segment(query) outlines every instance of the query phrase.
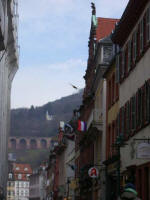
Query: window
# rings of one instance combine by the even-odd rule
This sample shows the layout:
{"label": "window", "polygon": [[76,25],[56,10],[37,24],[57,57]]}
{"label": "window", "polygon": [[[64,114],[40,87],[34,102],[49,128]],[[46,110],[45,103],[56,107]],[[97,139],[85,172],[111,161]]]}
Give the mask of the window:
{"label": "window", "polygon": [[11,179],[12,179],[12,173],[9,173],[9,174],[8,178]]}
{"label": "window", "polygon": [[120,66],[120,55],[118,55],[120,54],[116,55],[116,74],[115,79],[116,77],[115,81],[116,79],[116,83],[119,83],[119,78],[120,74],[119,70]]}
{"label": "window", "polygon": [[145,85],[146,89],[146,107],[145,111],[146,113],[145,112],[146,122],[149,122],[150,120],[150,81],[146,81]]}
{"label": "window", "polygon": [[24,182],[22,182],[21,185],[21,187],[24,187]]}
{"label": "window", "polygon": [[14,186],[14,182],[11,182],[11,186],[13,187]]}
{"label": "window", "polygon": [[128,45],[128,73],[130,71],[132,62],[132,44],[131,40],[129,40]]}
{"label": "window", "polygon": [[140,22],[140,26],[139,24],[140,28],[140,54],[143,50],[144,44],[144,37],[143,39],[144,31],[144,22],[143,18]]}
{"label": "window", "polygon": [[28,168],[25,168],[24,171],[28,171]]}
{"label": "window", "polygon": [[136,128],[136,96],[134,95],[131,99],[131,128],[133,132]]}
{"label": "window", "polygon": [[18,167],[16,167],[16,170],[20,170],[20,168]]}
{"label": "window", "polygon": [[136,30],[133,35],[133,61],[135,64],[137,57],[137,30]]}
{"label": "window", "polygon": [[115,95],[115,74],[113,74],[112,79],[112,103],[114,103],[115,97],[114,99]]}
{"label": "window", "polygon": [[128,101],[127,104],[126,117],[127,117],[126,120],[126,129],[127,137],[129,137],[130,131],[130,101]]}
{"label": "window", "polygon": [[126,52],[122,51],[122,66],[121,70],[122,68],[121,73],[121,78],[123,79],[125,76],[125,53]]}
{"label": "window", "polygon": [[150,7],[149,7],[146,12],[146,42],[148,43],[150,40]]}
{"label": "window", "polygon": [[18,179],[22,179],[22,175],[20,174],[18,174]]}
{"label": "window", "polygon": [[24,194],[24,191],[22,189],[21,191],[21,196],[25,195]]}

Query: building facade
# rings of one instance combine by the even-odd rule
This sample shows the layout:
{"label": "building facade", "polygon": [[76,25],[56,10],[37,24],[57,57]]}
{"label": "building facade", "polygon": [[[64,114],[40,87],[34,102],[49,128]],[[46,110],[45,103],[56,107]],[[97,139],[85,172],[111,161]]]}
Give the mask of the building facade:
{"label": "building facade", "polygon": [[28,164],[24,164],[23,164],[14,163],[9,165],[12,165],[12,169],[10,170],[8,174],[7,191],[7,200],[9,199],[18,200],[29,200],[29,177],[32,173],[32,170],[30,165]]}
{"label": "building facade", "polygon": [[[78,197],[80,199],[104,199],[105,195],[105,166],[102,164],[105,159],[105,133],[106,125],[105,121],[106,107],[106,82],[103,77],[104,72],[105,72],[109,65],[110,60],[112,57],[112,43],[109,36],[115,25],[118,20],[117,19],[101,18],[97,18],[97,23],[96,27],[93,20],[92,20],[89,41],[89,54],[86,72],[85,77],[85,87],[83,97],[83,102],[79,109],[80,115],[79,120],[83,121],[87,123],[87,130],[84,132],[79,132],[77,137],[76,144],[76,154],[79,156],[76,160],[76,164],[78,167],[76,170],[76,177],[79,177],[79,183],[77,191]],[[89,169],[94,166],[98,168],[99,172],[99,177],[95,179],[90,178],[88,174]],[[95,7],[92,3],[92,19],[97,16],[96,15]]]}
{"label": "building facade", "polygon": [[0,0],[0,22],[1,20],[0,27],[0,95],[0,125],[1,123],[0,130],[0,185],[1,191],[5,193],[6,192],[7,176],[7,149],[8,139],[10,124],[10,102],[11,84],[15,74],[18,68],[18,44],[17,25],[18,17],[17,4],[17,0],[13,0],[9,1],[5,0]]}
{"label": "building facade", "polygon": [[[148,155],[150,152],[148,148],[149,144],[149,134],[150,130],[149,123],[150,98],[149,94],[150,88],[149,84],[150,72],[149,65],[150,61],[150,2],[147,0],[141,1],[137,0],[135,1],[129,1],[120,21],[116,27],[113,35],[112,36],[113,41],[121,47],[120,55],[119,53],[117,60],[118,59],[117,69],[119,77],[119,103],[119,109],[120,107],[119,118],[120,121],[119,126],[120,132],[124,137],[126,144],[125,146],[121,148],[121,168],[122,176],[125,182],[131,182],[135,184],[138,191],[140,197],[144,200],[150,199],[149,187],[150,183],[150,158]],[[133,18],[133,13],[136,9],[136,14]]]}

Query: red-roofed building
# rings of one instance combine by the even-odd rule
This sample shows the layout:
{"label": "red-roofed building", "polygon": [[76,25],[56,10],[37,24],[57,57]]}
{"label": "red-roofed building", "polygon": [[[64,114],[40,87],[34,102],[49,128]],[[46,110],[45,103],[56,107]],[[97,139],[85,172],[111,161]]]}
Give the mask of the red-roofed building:
{"label": "red-roofed building", "polygon": [[97,199],[103,199],[101,195],[102,188],[100,188],[100,184],[98,179],[93,181],[88,175],[88,170],[95,165],[99,163],[102,158],[96,158],[97,154],[96,149],[96,145],[100,149],[102,145],[97,142],[102,141],[102,130],[100,130],[94,125],[94,117],[95,99],[96,83],[97,85],[100,78],[96,76],[101,69],[102,74],[107,68],[109,64],[107,57],[111,58],[113,47],[112,40],[111,42],[110,35],[115,26],[115,24],[119,21],[118,19],[104,18],[96,18],[96,13],[94,4],[92,4],[92,17],[90,33],[88,46],[89,48],[89,53],[86,72],[84,77],[85,81],[85,85],[82,104],[79,109],[80,115],[79,120],[83,121],[87,123],[87,130],[84,132],[79,132],[76,137],[76,146],[75,148],[76,152],[76,156],[75,165],[77,166],[76,171],[76,178],[79,178],[79,186],[76,190],[76,199],[96,200]]}
{"label": "red-roofed building", "polygon": [[[14,188],[13,195],[14,193],[14,199],[29,200],[29,177],[32,173],[32,169],[30,165],[28,164],[13,163],[12,165],[12,169],[10,173],[9,171],[9,176],[10,178],[8,182],[8,187],[10,181],[13,182]],[[12,177],[11,175],[12,173]]]}
{"label": "red-roofed building", "polygon": [[97,20],[98,25],[96,31],[96,39],[99,40],[108,36],[109,36],[112,31],[115,27],[115,24],[120,21],[117,19],[110,18],[106,18],[98,17]]}

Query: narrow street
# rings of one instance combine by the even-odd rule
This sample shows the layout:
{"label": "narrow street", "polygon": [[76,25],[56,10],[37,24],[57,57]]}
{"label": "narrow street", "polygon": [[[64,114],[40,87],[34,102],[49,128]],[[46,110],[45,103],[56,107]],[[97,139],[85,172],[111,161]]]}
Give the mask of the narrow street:
{"label": "narrow street", "polygon": [[57,0],[25,0],[0,0],[0,200],[150,200],[150,93],[150,0],[122,0],[113,1],[96,0],[92,2],[87,1]]}

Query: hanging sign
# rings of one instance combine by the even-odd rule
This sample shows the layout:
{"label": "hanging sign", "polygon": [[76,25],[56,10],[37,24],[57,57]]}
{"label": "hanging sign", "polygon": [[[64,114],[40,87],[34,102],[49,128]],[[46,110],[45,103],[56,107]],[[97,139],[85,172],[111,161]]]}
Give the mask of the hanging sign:
{"label": "hanging sign", "polygon": [[97,178],[99,175],[99,170],[95,167],[91,167],[88,171],[89,176],[92,178]]}
{"label": "hanging sign", "polygon": [[150,156],[150,143],[140,143],[137,147],[137,158],[143,158],[141,159],[148,158],[149,160]]}

